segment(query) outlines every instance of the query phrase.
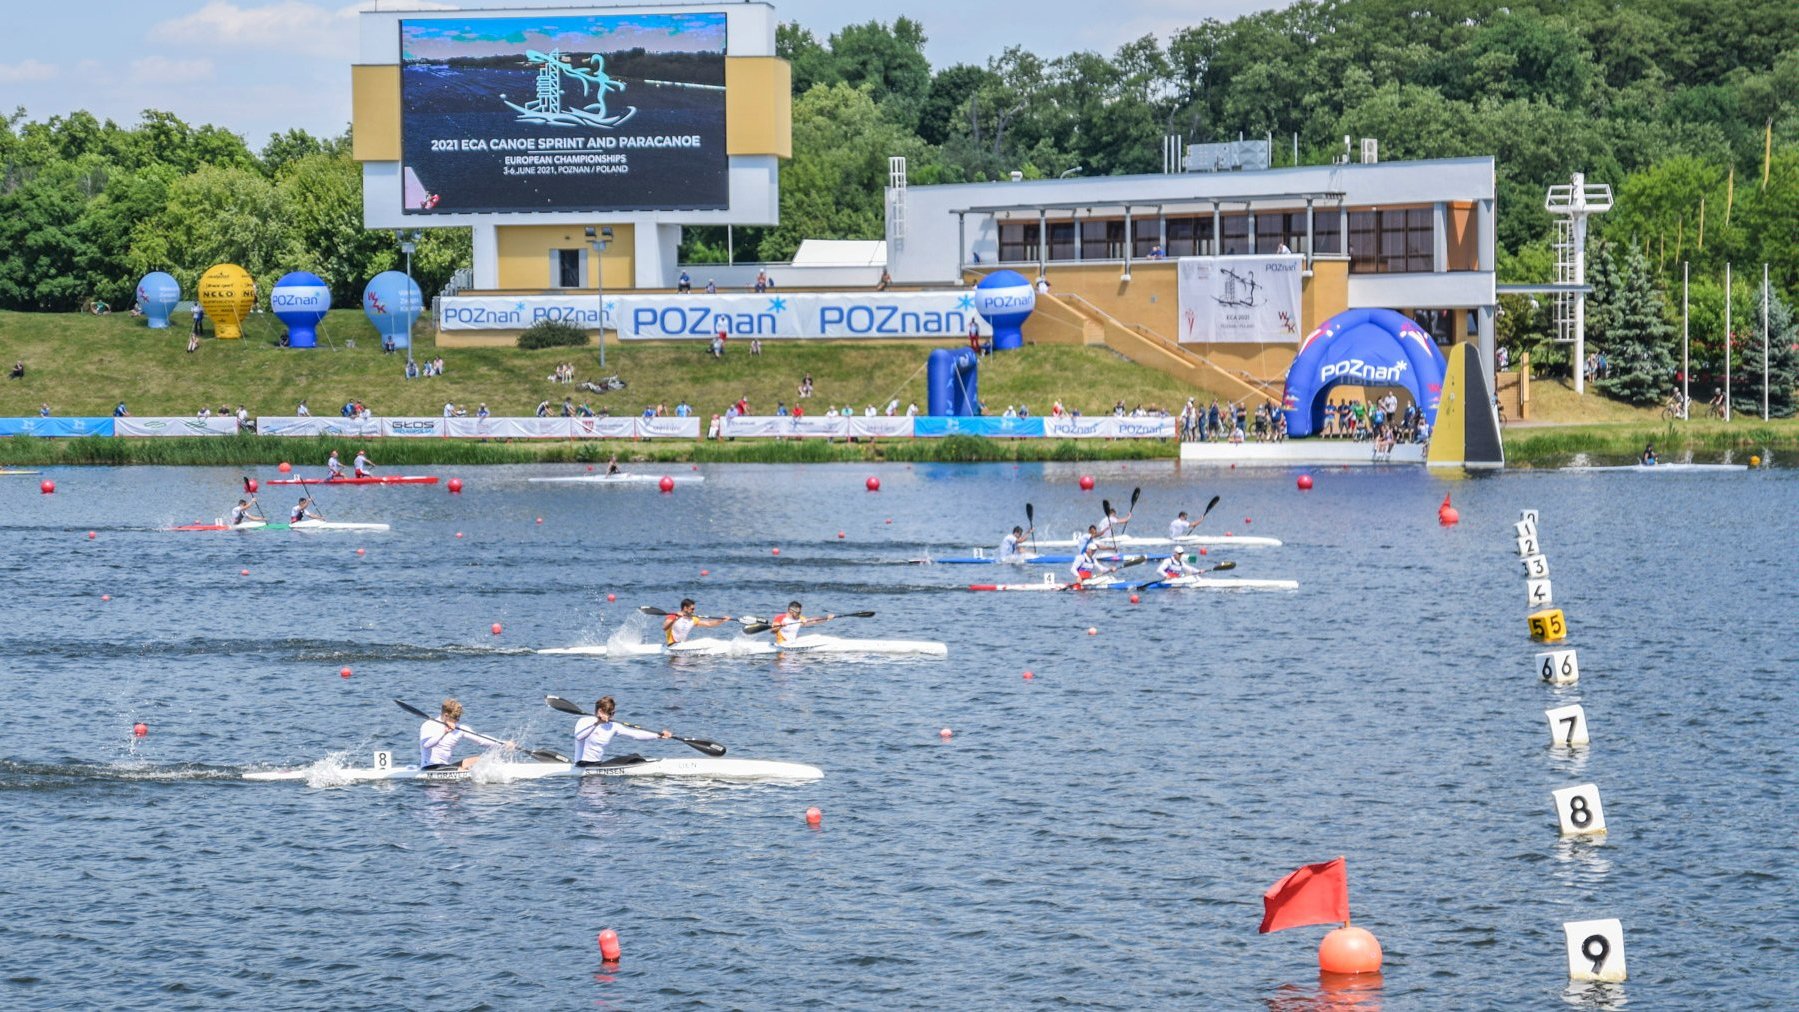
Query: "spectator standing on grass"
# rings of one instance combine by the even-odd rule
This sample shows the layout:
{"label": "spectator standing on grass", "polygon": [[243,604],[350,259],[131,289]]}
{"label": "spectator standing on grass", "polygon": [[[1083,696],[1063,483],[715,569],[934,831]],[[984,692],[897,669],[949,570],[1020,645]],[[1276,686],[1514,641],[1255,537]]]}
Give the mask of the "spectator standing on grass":
{"label": "spectator standing on grass", "polygon": [[760,356],[762,353],[762,346],[759,338],[752,338],[749,353],[753,356]]}
{"label": "spectator standing on grass", "polygon": [[124,401],[119,401],[113,412],[113,417],[126,417],[130,414]]}
{"label": "spectator standing on grass", "polygon": [[477,412],[477,419],[485,419],[489,417],[490,413],[487,405],[483,402],[479,404]]}
{"label": "spectator standing on grass", "polygon": [[790,413],[788,408],[784,401],[779,401],[776,413],[777,417],[788,417]]}
{"label": "spectator standing on grass", "polygon": [[40,403],[39,413],[39,417],[51,417],[51,409],[47,402]]}
{"label": "spectator standing on grass", "polygon": [[677,291],[683,294],[687,294],[691,293],[692,287],[691,277],[688,271],[683,270],[678,277],[677,286]]}

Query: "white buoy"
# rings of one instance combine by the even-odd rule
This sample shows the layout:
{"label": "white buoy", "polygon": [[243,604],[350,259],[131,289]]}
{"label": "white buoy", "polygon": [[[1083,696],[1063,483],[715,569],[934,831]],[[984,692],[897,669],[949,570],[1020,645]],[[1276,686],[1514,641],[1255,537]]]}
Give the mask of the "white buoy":
{"label": "white buoy", "polygon": [[1541,680],[1557,686],[1573,685],[1579,681],[1579,668],[1575,649],[1563,649],[1535,654],[1535,668]]}
{"label": "white buoy", "polygon": [[1527,579],[1527,600],[1529,605],[1533,607],[1544,607],[1553,603],[1553,595],[1550,579]]}
{"label": "white buoy", "polygon": [[1527,536],[1522,534],[1516,538],[1517,553],[1521,559],[1534,555],[1541,554],[1539,538],[1534,533]]}
{"label": "white buoy", "polygon": [[1626,979],[1626,960],[1621,920],[1614,918],[1567,922],[1563,926],[1565,935],[1570,979],[1576,981],[1620,982]]}
{"label": "white buoy", "polygon": [[1515,537],[1520,538],[1528,537],[1533,538],[1537,537],[1538,532],[1534,523],[1527,521],[1519,521],[1513,525],[1514,529]]}
{"label": "white buoy", "polygon": [[1527,579],[1546,579],[1549,575],[1549,569],[1545,555],[1538,554],[1524,557],[1521,560]]}
{"label": "white buoy", "polygon": [[1599,791],[1595,784],[1588,783],[1553,791],[1554,802],[1560,824],[1560,832],[1562,837],[1603,835],[1607,832]]}
{"label": "white buoy", "polygon": [[1520,512],[1521,522],[1527,523],[1533,527],[1536,527],[1539,521],[1538,512],[1536,509],[1525,509]]}
{"label": "white buoy", "polygon": [[1546,710],[1545,715],[1548,721],[1551,742],[1552,746],[1576,746],[1589,744],[1588,729],[1583,707],[1578,703]]}

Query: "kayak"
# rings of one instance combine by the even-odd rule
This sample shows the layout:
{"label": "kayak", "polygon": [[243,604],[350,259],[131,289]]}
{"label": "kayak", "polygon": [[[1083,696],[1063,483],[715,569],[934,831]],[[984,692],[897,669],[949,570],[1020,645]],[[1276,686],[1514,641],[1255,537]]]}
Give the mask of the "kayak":
{"label": "kayak", "polygon": [[578,767],[568,763],[526,761],[481,763],[473,770],[422,770],[416,766],[386,766],[355,768],[316,765],[308,768],[248,772],[242,778],[248,781],[273,782],[304,781],[322,786],[355,783],[406,780],[440,783],[468,782],[497,783],[558,777],[675,777],[718,780],[818,780],[824,773],[815,766],[781,761],[708,757],[648,758],[626,755],[597,766]]}
{"label": "kayak", "polygon": [[668,477],[677,484],[700,483],[706,481],[703,475],[664,476],[621,472],[617,474],[589,474],[570,476],[535,477],[527,480],[536,483],[577,483],[610,485],[659,484],[663,477]]}
{"label": "kayak", "polygon": [[947,656],[947,645],[938,641],[855,639],[813,634],[797,637],[791,644],[779,645],[767,638],[696,638],[670,646],[648,644],[626,649],[614,654],[606,644],[537,649],[536,654],[571,656],[649,656],[656,655],[718,657],[773,656],[779,654],[871,655],[875,654]]}
{"label": "kayak", "polygon": [[1652,465],[1639,464],[1607,466],[1571,466],[1560,469],[1565,472],[1583,473],[1589,472],[1683,473],[1704,472],[1734,472],[1747,471],[1749,466],[1740,464],[1667,463]]}
{"label": "kayak", "polygon": [[[1004,562],[996,557],[982,555],[927,558],[908,560],[911,564],[927,565],[932,564],[970,565],[989,564],[1030,564],[1034,565],[1067,564],[1074,562],[1075,556],[1071,554],[1022,555],[1014,562]],[[1098,555],[1095,560],[1105,563],[1113,563],[1125,561],[1127,557],[1118,555]]]}
{"label": "kayak", "polygon": [[1079,585],[1060,583],[1051,580],[1034,583],[1004,584],[976,584],[968,586],[970,591],[1023,591],[1054,592],[1058,591],[1195,589],[1214,590],[1298,590],[1298,582],[1293,580],[1191,576],[1157,581],[1147,576],[1141,579],[1100,579],[1085,581]]}
{"label": "kayak", "polygon": [[344,531],[389,531],[391,525],[380,523],[361,523],[306,519],[285,526],[294,531],[323,531],[327,530]]}
{"label": "kayak", "polygon": [[407,484],[437,484],[440,479],[436,476],[400,475],[398,476],[379,476],[351,477],[328,479],[272,479],[263,483],[272,486],[311,485],[384,485]]}
{"label": "kayak", "polygon": [[[1198,546],[1281,547],[1284,543],[1277,538],[1229,534],[1221,535],[1194,535],[1190,534],[1177,539],[1152,537],[1122,536],[1117,538],[1101,537],[1098,542],[1106,546],[1140,548],[1178,544]],[[1034,543],[1039,547],[1056,548],[1075,548],[1080,542],[1073,539],[1059,540],[1039,540]]]}
{"label": "kayak", "polygon": [[36,475],[42,472],[34,470],[0,469],[0,476]]}
{"label": "kayak", "polygon": [[233,525],[219,521],[209,524],[198,523],[178,526],[164,529],[170,531],[244,531],[267,530],[288,530],[291,526],[287,523],[272,523],[253,521]]}

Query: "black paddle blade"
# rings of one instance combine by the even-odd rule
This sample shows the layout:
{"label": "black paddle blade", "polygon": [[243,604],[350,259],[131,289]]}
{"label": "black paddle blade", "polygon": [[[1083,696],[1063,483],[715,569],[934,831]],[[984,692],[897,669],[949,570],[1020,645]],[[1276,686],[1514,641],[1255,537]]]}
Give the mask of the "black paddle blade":
{"label": "black paddle blade", "polygon": [[1130,499],[1130,505],[1127,512],[1133,512],[1140,498],[1142,490],[1141,487],[1134,487]]}
{"label": "black paddle blade", "polygon": [[1027,502],[1025,505],[1025,510],[1027,518],[1027,524],[1034,527],[1034,508],[1032,503]]}
{"label": "black paddle blade", "polygon": [[1112,508],[1108,499],[1102,498],[1102,509],[1105,516],[1109,517],[1112,513]]}
{"label": "black paddle blade", "polygon": [[552,695],[546,695],[545,702],[552,708],[565,713],[582,716],[586,716],[589,712],[578,704],[564,698]]}
{"label": "black paddle blade", "polygon": [[649,615],[665,617],[670,613],[658,608],[650,606],[639,606],[637,610],[642,613]]}
{"label": "black paddle blade", "polygon": [[743,630],[744,634],[748,635],[752,635],[768,631],[774,627],[767,623],[756,623],[754,624],[746,625]]}
{"label": "black paddle blade", "polygon": [[875,617],[876,612],[872,611],[863,611],[847,613],[837,616],[840,618],[848,617],[857,618],[870,618]]}
{"label": "black paddle blade", "polygon": [[1202,514],[1202,518],[1210,513],[1219,503],[1222,497],[1218,495],[1214,495],[1209,502]]}
{"label": "black paddle blade", "polygon": [[557,763],[567,763],[571,761],[568,757],[552,751],[546,750],[530,750],[526,753],[541,761]]}
{"label": "black paddle blade", "polygon": [[411,714],[427,720],[432,719],[431,715],[396,698],[394,702],[404,710]]}
{"label": "black paddle blade", "polygon": [[1237,563],[1234,561],[1225,561],[1219,563],[1213,567],[1213,571],[1223,571],[1236,568]]}
{"label": "black paddle blade", "polygon": [[727,750],[724,745],[710,740],[693,738],[675,738],[679,741],[705,754],[716,757],[720,757],[726,754]]}

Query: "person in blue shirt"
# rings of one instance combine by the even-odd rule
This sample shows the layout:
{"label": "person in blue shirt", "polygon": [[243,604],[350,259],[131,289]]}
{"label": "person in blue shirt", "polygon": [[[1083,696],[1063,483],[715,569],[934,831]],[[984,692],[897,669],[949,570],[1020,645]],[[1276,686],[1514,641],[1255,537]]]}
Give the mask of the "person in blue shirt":
{"label": "person in blue shirt", "polygon": [[125,402],[120,401],[115,408],[113,412],[113,417],[125,417],[129,415]]}

